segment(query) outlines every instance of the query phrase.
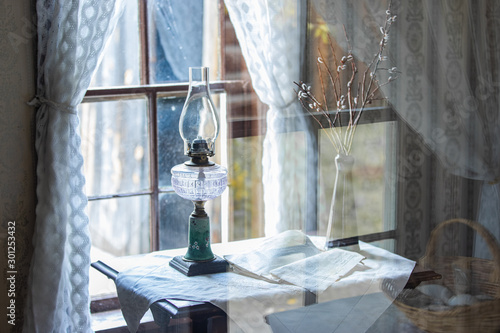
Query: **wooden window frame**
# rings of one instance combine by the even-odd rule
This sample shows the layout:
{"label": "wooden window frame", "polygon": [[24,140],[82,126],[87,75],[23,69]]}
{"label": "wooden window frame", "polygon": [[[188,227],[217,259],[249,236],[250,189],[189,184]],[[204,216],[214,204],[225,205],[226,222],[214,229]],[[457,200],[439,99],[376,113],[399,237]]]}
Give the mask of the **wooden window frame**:
{"label": "wooden window frame", "polygon": [[[158,150],[157,103],[159,98],[168,97],[182,97],[187,95],[189,82],[172,82],[160,84],[151,84],[150,80],[149,43],[149,22],[147,5],[148,0],[138,0],[139,10],[140,64],[140,85],[111,87],[97,87],[88,89],[82,103],[123,100],[127,99],[142,98],[147,99],[147,107],[149,146],[149,189],[117,194],[88,196],[88,200],[92,201],[139,196],[150,196],[150,251],[156,251],[160,249],[159,236],[160,213],[159,202],[161,193],[174,193],[172,188],[160,188],[159,181]],[[263,124],[266,118],[257,116],[256,110],[264,106],[256,98],[250,83],[242,80],[224,80],[226,75],[225,66],[221,66],[221,80],[209,83],[212,94],[226,94],[226,104],[230,106],[233,96],[244,96],[245,101],[252,97],[258,102],[251,105],[241,105],[231,109],[231,113],[227,115],[227,138],[237,138],[264,134],[265,128]],[[221,63],[226,64],[225,46],[226,40],[235,41],[234,29],[228,32],[224,26],[229,20],[223,0],[218,0],[219,5],[221,42]],[[115,294],[95,298],[91,302],[91,314],[120,308]],[[246,70],[246,66],[240,54],[237,65]]]}
{"label": "wooden window frame", "polygon": [[[146,195],[150,197],[150,251],[159,250],[159,198],[161,193],[173,193],[173,189],[161,189],[159,185],[158,162],[158,156],[157,99],[163,97],[181,97],[187,94],[189,84],[185,82],[158,84],[150,84],[148,28],[148,17],[147,0],[138,0],[139,6],[139,23],[141,51],[140,62],[141,85],[119,87],[91,88],[86,92],[83,102],[113,101],[141,97],[147,99],[147,106],[149,142],[149,182],[151,187],[147,190],[118,194],[89,196],[89,201]],[[228,113],[226,120],[228,124],[228,138],[238,138],[265,134],[265,118],[263,110],[267,107],[254,97],[257,102],[253,105],[243,105]],[[255,95],[250,83],[242,80],[224,80],[226,75],[225,67],[221,66],[221,80],[210,84],[211,92],[216,93],[225,93],[228,100],[226,104],[230,105],[232,96],[240,94],[247,96],[251,94]],[[363,111],[370,114],[369,121],[366,116],[361,118],[360,124],[379,122],[396,121],[397,117],[392,109],[387,107],[371,108]],[[107,297],[91,300],[91,313],[111,310],[120,308],[115,296]],[[223,0],[219,0],[219,7],[221,30],[221,63],[226,64],[226,55],[223,47],[228,39],[235,39],[234,35],[228,37],[224,25],[227,18]],[[388,230],[388,231],[358,236],[357,239],[369,242],[396,238],[396,230]],[[316,220],[316,207],[311,207],[307,210],[312,213],[311,220]],[[317,223],[306,226],[306,232],[317,227]],[[310,114],[304,113],[305,118],[312,118]],[[241,58],[241,67],[245,66],[243,58]],[[319,164],[315,172],[319,172]],[[347,113],[341,116],[348,117]],[[311,119],[311,124],[316,122]],[[343,120],[344,125],[348,122]]]}

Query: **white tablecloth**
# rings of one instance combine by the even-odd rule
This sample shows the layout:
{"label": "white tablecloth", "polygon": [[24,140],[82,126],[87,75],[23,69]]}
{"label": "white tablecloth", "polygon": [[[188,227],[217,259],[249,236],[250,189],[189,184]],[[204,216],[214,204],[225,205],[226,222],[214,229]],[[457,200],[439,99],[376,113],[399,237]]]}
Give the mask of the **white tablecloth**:
{"label": "white tablecloth", "polygon": [[[233,272],[187,277],[170,267],[168,263],[172,257],[160,252],[142,256],[136,267],[119,273],[116,283],[123,314],[131,332],[136,332],[140,320],[151,304],[161,299],[176,299],[209,302],[224,310],[230,320],[229,324],[230,331],[257,332],[285,331],[298,332],[320,332],[322,327],[329,327],[331,332],[365,332],[386,309],[391,303],[391,299],[381,293],[383,279],[391,279],[395,294],[402,290],[414,267],[414,262],[393,254],[385,250],[360,242],[360,250],[340,261],[345,266],[339,270],[337,261],[332,261],[332,254],[319,251],[300,231],[284,233],[258,243],[252,252],[253,261],[246,260],[251,256],[227,256],[228,260],[238,265],[237,271],[249,274],[238,274]],[[306,288],[316,293],[319,304],[304,307]],[[299,250],[298,255],[282,252],[276,250],[292,247]],[[276,255],[259,260],[259,253]],[[318,279],[310,278],[313,272],[324,277]],[[245,272],[246,268],[259,267],[255,272]],[[328,280],[328,271],[332,272],[332,278]],[[336,308],[336,316],[330,313]]]}

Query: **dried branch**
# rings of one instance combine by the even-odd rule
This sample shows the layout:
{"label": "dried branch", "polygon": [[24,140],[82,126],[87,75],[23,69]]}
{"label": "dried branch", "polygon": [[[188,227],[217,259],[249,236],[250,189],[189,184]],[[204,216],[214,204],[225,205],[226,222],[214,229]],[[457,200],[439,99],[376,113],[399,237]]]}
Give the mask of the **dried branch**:
{"label": "dried branch", "polygon": [[[317,65],[321,87],[323,105],[318,100],[311,92],[311,87],[301,81],[300,83],[294,82],[299,89],[295,91],[304,109],[308,111],[326,133],[337,153],[350,154],[356,129],[365,106],[381,98],[377,97],[382,87],[397,79],[399,72],[396,67],[387,68],[379,66],[388,59],[384,54],[389,38],[389,33],[392,25],[397,18],[391,14],[391,4],[389,4],[384,25],[380,30],[382,34],[379,45],[378,51],[363,72],[362,76],[358,80],[358,69],[352,51],[351,41],[344,26],[344,33],[347,45],[346,55],[338,59],[330,36],[328,36],[330,47],[333,57],[333,64],[336,70],[332,71],[320,50],[318,50],[319,56],[317,60]],[[337,103],[333,118],[327,103],[329,93]],[[380,82],[377,76],[379,71],[387,71],[390,76],[386,81]],[[348,112],[349,120],[346,126],[342,126],[342,120],[341,113]],[[326,128],[318,117],[319,114],[325,117],[328,124]],[[347,72],[347,81],[343,87],[342,81],[342,72]],[[326,82],[330,82],[331,92],[327,92]],[[323,75],[327,76],[325,83]],[[346,91],[345,96],[342,91]]]}

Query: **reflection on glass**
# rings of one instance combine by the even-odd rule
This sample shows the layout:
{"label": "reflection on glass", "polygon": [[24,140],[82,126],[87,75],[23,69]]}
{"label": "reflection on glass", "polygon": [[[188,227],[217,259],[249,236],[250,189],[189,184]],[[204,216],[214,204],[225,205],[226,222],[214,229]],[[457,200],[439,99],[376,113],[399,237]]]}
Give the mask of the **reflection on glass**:
{"label": "reflection on glass", "polygon": [[94,254],[98,257],[130,255],[149,252],[150,248],[149,220],[150,218],[150,200],[149,196],[144,195],[140,196],[89,201],[87,213],[90,221],[89,226]]}
{"label": "reflection on glass", "polygon": [[149,147],[147,123],[148,119],[145,99],[132,99],[130,100],[112,101],[89,103],[82,103],[79,112],[81,123],[80,127],[82,142],[81,147],[84,160],[84,166],[86,181],[86,191],[88,196],[95,196],[118,193],[123,193],[144,190],[149,188]]}
{"label": "reflection on glass", "polygon": [[123,14],[119,19],[114,32],[104,52],[102,61],[93,77],[90,88],[97,87],[122,86],[136,85],[140,84],[140,72],[139,68],[140,56],[140,50],[138,20],[138,1],[125,1]]}
{"label": "reflection on glass", "polygon": [[[393,163],[388,146],[394,142],[391,138],[393,123],[373,123],[375,124],[359,125],[353,144],[353,156],[355,160],[353,170],[353,186],[358,234],[361,235],[379,232],[394,228],[394,221],[390,220],[390,212],[385,212],[385,207],[393,207],[385,201],[393,199],[394,188],[390,177],[386,174],[386,170],[392,169],[388,164]],[[319,166],[320,170],[319,189],[318,222],[318,232],[321,236],[325,234],[335,178],[335,166],[333,148],[325,133],[320,130],[320,143]]]}

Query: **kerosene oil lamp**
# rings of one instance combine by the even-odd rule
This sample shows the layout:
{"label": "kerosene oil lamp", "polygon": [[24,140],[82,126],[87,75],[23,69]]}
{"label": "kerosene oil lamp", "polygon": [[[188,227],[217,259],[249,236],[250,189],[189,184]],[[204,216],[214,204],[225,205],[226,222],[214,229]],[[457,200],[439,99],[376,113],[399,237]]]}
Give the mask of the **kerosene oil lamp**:
{"label": "kerosene oil lamp", "polygon": [[225,260],[213,254],[211,249],[210,226],[210,221],[205,209],[205,202],[220,196],[227,186],[227,169],[209,160],[215,153],[215,142],[219,129],[217,113],[210,95],[210,91],[208,75],[208,67],[190,67],[189,72],[190,83],[188,94],[181,115],[179,123],[179,130],[184,143],[184,154],[191,158],[184,163],[175,166],[171,169],[172,177],[172,185],[176,193],[183,198],[190,200],[194,203],[194,210],[189,217],[188,238],[188,248],[185,256],[176,256],[170,261],[170,265],[187,276],[201,275],[226,271],[227,265]]}

